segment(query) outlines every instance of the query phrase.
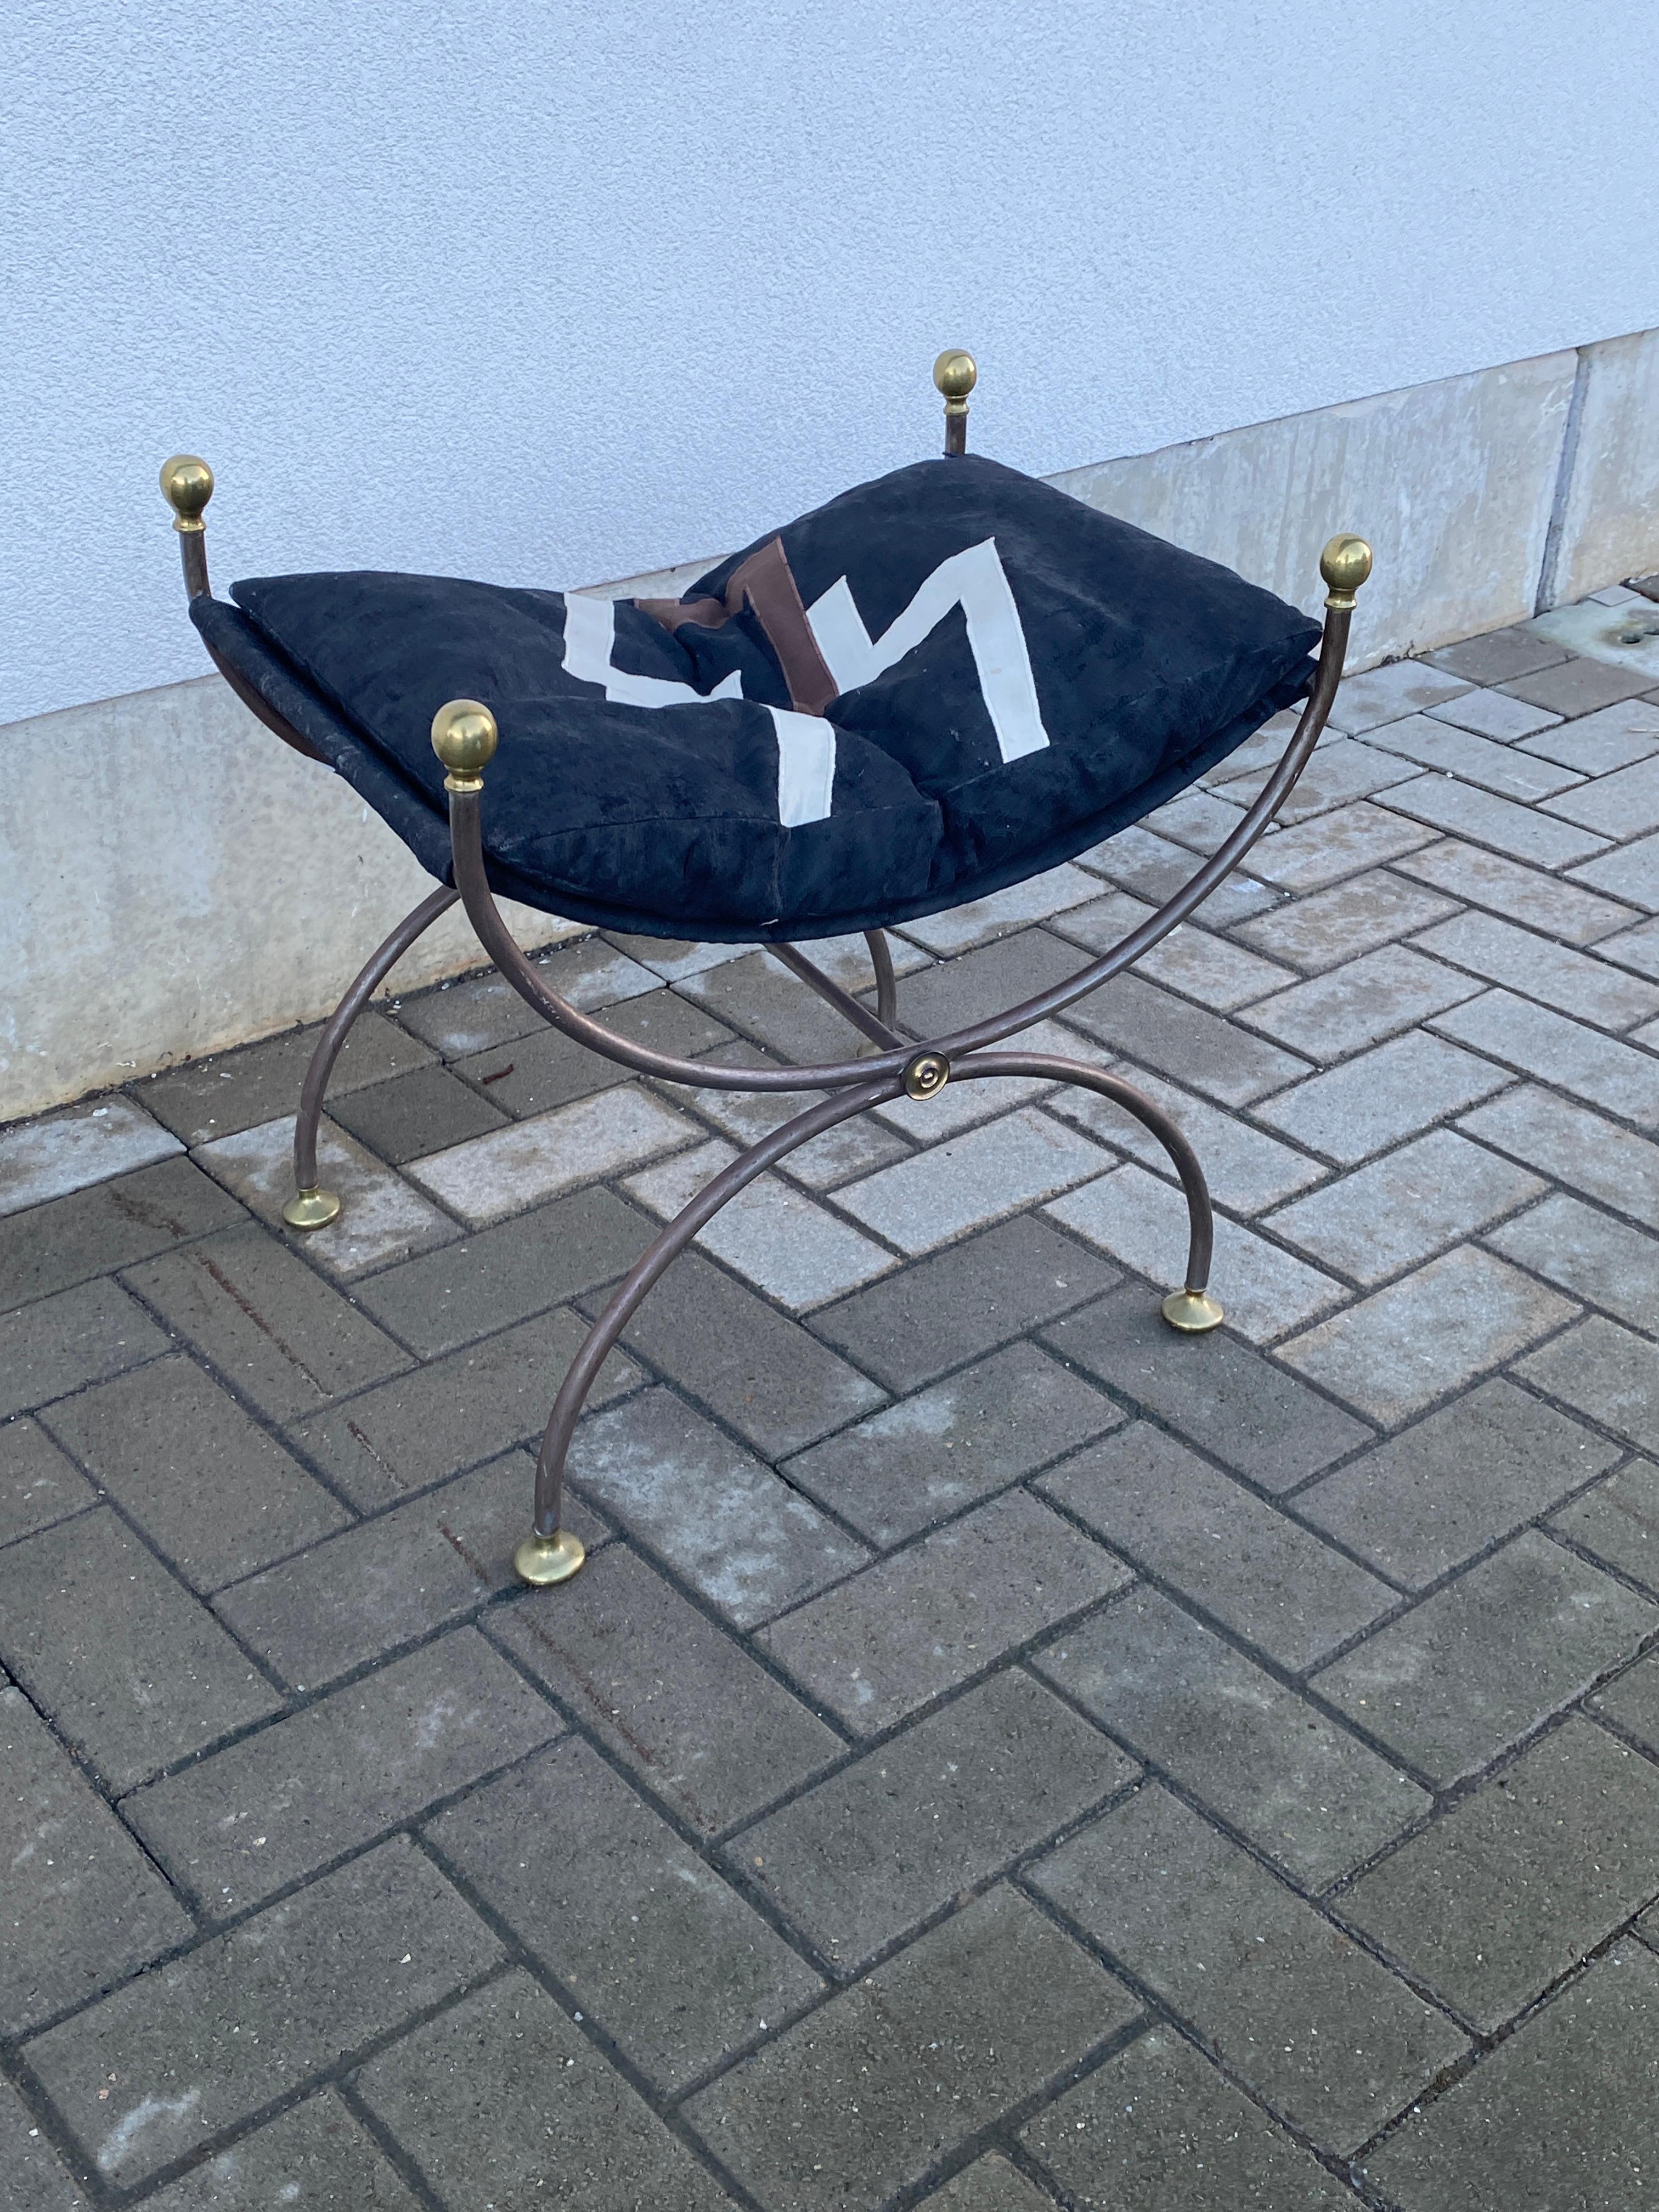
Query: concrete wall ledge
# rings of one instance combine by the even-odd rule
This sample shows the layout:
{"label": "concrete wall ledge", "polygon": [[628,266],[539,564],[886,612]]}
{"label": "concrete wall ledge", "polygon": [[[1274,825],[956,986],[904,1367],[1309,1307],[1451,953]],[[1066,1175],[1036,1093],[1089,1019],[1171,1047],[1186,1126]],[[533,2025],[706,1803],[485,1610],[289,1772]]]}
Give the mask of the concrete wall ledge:
{"label": "concrete wall ledge", "polygon": [[[6,769],[0,865],[6,887],[0,942],[9,987],[0,1024],[0,1120],[32,1114],[108,1085],[319,1017],[429,881],[398,842],[337,779],[280,745],[213,676],[37,717],[0,730]],[[1319,547],[1338,528],[1362,530],[1378,555],[1356,626],[1354,665],[1369,665],[1507,624],[1659,565],[1659,331],[1649,331],[1231,431],[1200,441],[1064,472],[1051,480],[1072,494],[1227,564],[1316,611]],[[449,915],[399,967],[388,988],[405,990],[477,964],[480,951],[463,916]],[[514,922],[528,946],[572,933],[573,926],[519,908]],[[700,564],[600,586],[611,597],[688,579]]]}

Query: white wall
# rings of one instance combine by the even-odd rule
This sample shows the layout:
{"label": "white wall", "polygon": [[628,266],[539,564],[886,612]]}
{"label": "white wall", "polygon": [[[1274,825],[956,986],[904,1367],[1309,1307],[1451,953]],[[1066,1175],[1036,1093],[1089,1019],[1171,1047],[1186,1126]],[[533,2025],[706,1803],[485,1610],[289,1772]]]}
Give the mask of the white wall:
{"label": "white wall", "polygon": [[718,552],[853,480],[933,448],[939,424],[927,368],[941,343],[969,343],[982,363],[975,444],[1035,472],[1066,469],[1659,325],[1659,287],[1641,200],[1659,107],[1659,40],[1574,0],[927,0],[677,1],[386,0],[372,9],[326,0],[11,0],[0,82],[0,239],[13,511],[0,544],[0,720],[192,676],[206,665],[185,623],[155,467],[176,447],[204,452],[221,478],[209,539],[216,577],[325,564],[405,567],[562,585]]}

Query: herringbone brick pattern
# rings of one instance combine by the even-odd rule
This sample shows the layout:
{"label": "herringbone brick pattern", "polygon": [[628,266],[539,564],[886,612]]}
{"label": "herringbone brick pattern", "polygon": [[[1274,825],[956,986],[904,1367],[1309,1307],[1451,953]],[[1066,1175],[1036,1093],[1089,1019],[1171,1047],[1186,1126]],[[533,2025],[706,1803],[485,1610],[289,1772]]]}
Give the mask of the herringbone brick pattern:
{"label": "herringbone brick pattern", "polygon": [[[0,1134],[0,2203],[27,2211],[319,2208],[1010,2211],[1550,2211],[1659,2202],[1659,695],[1607,696],[1616,672],[1516,632],[1356,678],[1284,822],[1203,917],[1034,1040],[1137,1079],[1189,1128],[1213,1181],[1224,1332],[1182,1340],[1155,1316],[1185,1249],[1179,1193],[1140,1129],[1085,1092],[968,1084],[830,1132],[730,1207],[656,1290],[601,1379],[572,1461],[583,1575],[542,1594],[512,1581],[538,1430],[587,1317],[663,1217],[782,1110],[763,1100],[658,1092],[546,1031],[489,977],[380,1006],[343,1056],[324,1136],[342,1222],[305,1243],[277,1226],[305,1036],[279,1038]],[[1128,928],[1236,819],[1270,752],[1255,744],[1154,818],[1048,877],[898,939],[902,1018],[921,1036],[1037,989]],[[558,985],[632,1035],[690,1055],[840,1056],[846,1031],[764,955],[595,937],[546,958]],[[830,951],[842,981],[869,986],[853,945]]]}

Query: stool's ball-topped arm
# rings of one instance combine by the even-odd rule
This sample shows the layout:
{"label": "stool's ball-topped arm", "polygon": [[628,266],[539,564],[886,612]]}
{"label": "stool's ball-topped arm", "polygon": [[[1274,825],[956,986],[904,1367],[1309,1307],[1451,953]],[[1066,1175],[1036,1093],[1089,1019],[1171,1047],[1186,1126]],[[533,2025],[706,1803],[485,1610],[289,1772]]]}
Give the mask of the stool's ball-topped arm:
{"label": "stool's ball-topped arm", "polygon": [[957,457],[965,453],[969,398],[977,382],[977,368],[973,356],[964,349],[952,348],[940,353],[935,362],[933,373],[935,386],[945,400],[946,457]]}
{"label": "stool's ball-topped arm", "polygon": [[1355,606],[1358,590],[1367,581],[1373,569],[1373,550],[1365,539],[1350,532],[1336,535],[1324,546],[1320,561],[1321,577],[1328,587],[1327,607],[1336,611],[1352,611]]}
{"label": "stool's ball-topped arm", "polygon": [[488,708],[476,700],[463,698],[447,702],[434,715],[431,727],[432,748],[447,770],[446,788],[452,793],[476,793],[483,790],[483,771],[496,752],[499,738],[497,726]]}
{"label": "stool's ball-topped arm", "polygon": [[192,454],[174,454],[163,464],[160,472],[161,490],[174,514],[173,527],[180,538],[180,550],[187,593],[191,599],[208,595],[210,590],[205,553],[204,514],[214,490],[213,471],[205,461]]}

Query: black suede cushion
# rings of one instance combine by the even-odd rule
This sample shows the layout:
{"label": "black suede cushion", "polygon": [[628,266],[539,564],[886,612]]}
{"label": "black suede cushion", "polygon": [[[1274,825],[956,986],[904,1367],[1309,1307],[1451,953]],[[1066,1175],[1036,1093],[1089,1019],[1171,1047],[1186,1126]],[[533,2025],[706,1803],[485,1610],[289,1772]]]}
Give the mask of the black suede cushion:
{"label": "black suede cushion", "polygon": [[1238,577],[988,459],[922,462],[847,493],[711,571],[680,604],[573,602],[553,592],[378,573],[297,575],[236,583],[236,608],[200,600],[191,611],[210,646],[329,759],[441,878],[449,874],[442,769],[429,749],[432,714],[451,696],[479,697],[496,715],[501,743],[485,779],[482,817],[492,882],[501,893],[573,918],[652,934],[738,941],[807,939],[904,921],[987,894],[1068,858],[1163,803],[1308,688],[1316,624]]}

